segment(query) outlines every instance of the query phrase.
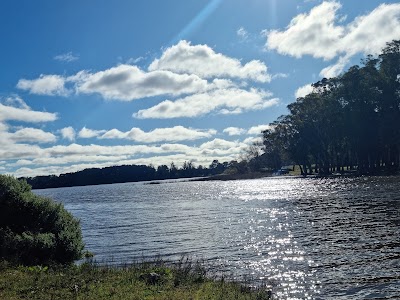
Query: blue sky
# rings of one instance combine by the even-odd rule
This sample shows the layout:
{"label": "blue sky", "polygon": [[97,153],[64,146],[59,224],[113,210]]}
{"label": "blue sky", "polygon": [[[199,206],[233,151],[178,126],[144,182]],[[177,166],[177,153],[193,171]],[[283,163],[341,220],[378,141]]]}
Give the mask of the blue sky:
{"label": "blue sky", "polygon": [[213,159],[228,161],[239,158],[250,144],[260,138],[261,130],[281,115],[287,113],[286,106],[300,96],[310,92],[310,84],[324,77],[336,76],[368,54],[378,54],[386,42],[400,38],[400,4],[396,1],[384,1],[248,0],[208,0],[186,1],[182,0],[112,1],[52,1],[6,0],[0,2],[0,33],[2,41],[0,63],[0,172],[17,176],[31,176],[72,172],[86,168],[126,164],[180,164],[190,160],[196,165],[209,165]]}

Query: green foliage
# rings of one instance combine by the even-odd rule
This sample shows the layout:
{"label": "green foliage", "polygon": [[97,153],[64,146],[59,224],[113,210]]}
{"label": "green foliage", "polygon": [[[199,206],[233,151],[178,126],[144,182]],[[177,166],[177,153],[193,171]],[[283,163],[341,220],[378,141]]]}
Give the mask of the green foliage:
{"label": "green foliage", "polygon": [[16,263],[21,263],[29,265],[54,262],[57,263],[68,263],[80,258],[84,247],[81,232],[79,221],[72,216],[61,204],[56,203],[50,199],[38,196],[32,193],[29,185],[24,181],[20,181],[10,176],[0,175],[0,259],[4,259]]}
{"label": "green foliage", "polygon": [[353,66],[346,72],[335,78],[324,79],[312,85],[314,90],[309,94],[299,98],[293,103],[288,106],[289,114],[281,117],[271,125],[273,129],[264,131],[265,161],[268,167],[276,169],[282,165],[283,161],[288,160],[299,165],[302,174],[318,173],[324,175],[336,172],[355,171],[359,174],[374,174],[382,172],[392,173],[398,171],[400,166],[400,41],[393,41],[386,46],[377,58],[368,55],[361,66]]}
{"label": "green foliage", "polygon": [[[204,299],[213,300],[267,300],[271,298],[269,290],[265,288],[251,289],[238,283],[221,280],[212,280],[204,276],[205,272],[194,262],[183,260],[175,267],[168,267],[159,262],[155,264],[147,263],[133,265],[120,268],[101,266],[85,263],[79,266],[56,267],[46,268],[38,267],[0,268],[0,299],[94,299],[99,300],[104,299],[157,300],[183,300],[192,299],[200,300]],[[156,281],[147,280],[147,275],[156,273],[159,277]]]}

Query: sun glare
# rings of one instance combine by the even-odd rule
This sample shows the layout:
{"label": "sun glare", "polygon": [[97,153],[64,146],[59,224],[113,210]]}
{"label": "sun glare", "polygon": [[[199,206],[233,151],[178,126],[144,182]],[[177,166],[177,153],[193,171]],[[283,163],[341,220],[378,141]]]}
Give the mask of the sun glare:
{"label": "sun glare", "polygon": [[180,41],[180,40],[185,39],[203,23],[204,23],[207,18],[217,9],[222,2],[224,0],[211,0],[187,25],[170,41],[169,46],[173,45]]}

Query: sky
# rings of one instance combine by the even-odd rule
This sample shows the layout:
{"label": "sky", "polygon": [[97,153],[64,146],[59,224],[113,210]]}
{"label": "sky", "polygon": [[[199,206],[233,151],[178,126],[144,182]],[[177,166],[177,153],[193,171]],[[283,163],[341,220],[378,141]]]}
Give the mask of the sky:
{"label": "sky", "polygon": [[377,55],[387,42],[400,38],[400,3],[396,1],[358,0],[335,1],[299,0],[154,0],[138,1],[74,0],[64,1],[42,0],[2,0],[0,4],[0,166],[0,173],[26,177],[73,172],[87,168],[98,168],[116,165],[141,164],[157,166],[173,162],[180,167],[186,160],[207,167],[215,158],[221,162],[239,159],[250,145],[261,138],[261,132],[280,116],[287,113],[287,105],[311,91],[311,83],[341,74],[368,54]]}

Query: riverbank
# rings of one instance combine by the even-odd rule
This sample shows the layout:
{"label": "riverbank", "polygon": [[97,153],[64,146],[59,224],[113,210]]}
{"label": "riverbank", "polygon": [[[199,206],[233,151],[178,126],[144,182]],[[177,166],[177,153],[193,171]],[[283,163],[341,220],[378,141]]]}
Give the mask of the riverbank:
{"label": "riverbank", "polygon": [[85,263],[79,266],[57,267],[14,267],[8,266],[3,263],[0,267],[0,299],[83,299],[87,300],[116,299],[144,300],[148,299],[157,300],[172,299],[176,300],[199,299],[220,299],[265,300],[270,299],[270,293],[264,289],[250,289],[238,283],[212,279],[208,278],[204,269],[200,266],[189,261],[182,261],[173,267],[165,265],[161,262],[155,263],[144,263],[121,267],[113,267],[99,266],[89,263]]}

